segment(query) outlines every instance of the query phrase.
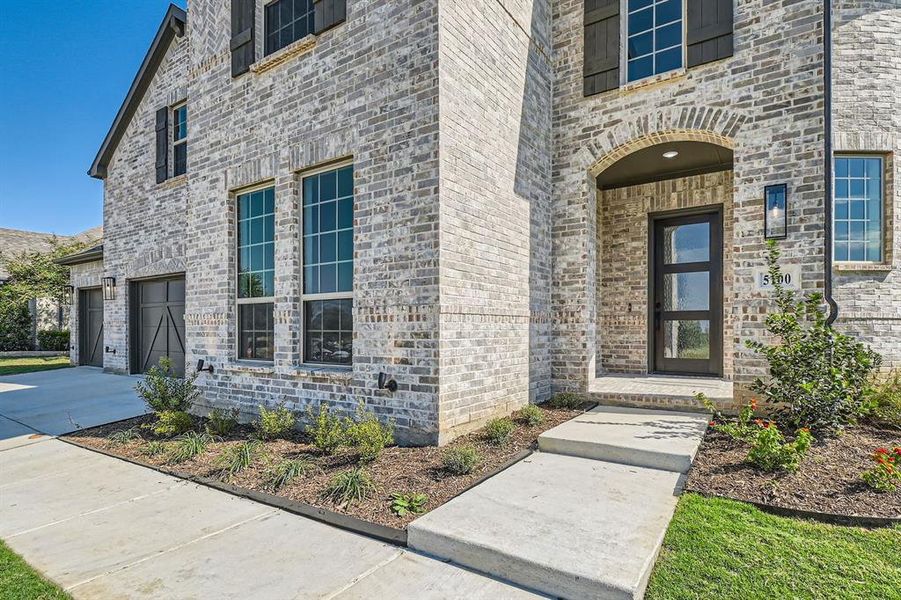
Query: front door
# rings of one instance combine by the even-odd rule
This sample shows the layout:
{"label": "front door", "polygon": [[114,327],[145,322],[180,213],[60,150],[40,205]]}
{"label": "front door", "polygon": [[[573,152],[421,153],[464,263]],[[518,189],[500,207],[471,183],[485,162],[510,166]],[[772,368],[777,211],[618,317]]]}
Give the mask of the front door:
{"label": "front door", "polygon": [[676,374],[722,375],[722,221],[720,211],[677,215],[670,214],[651,218],[650,326],[649,337],[652,372]]}
{"label": "front door", "polygon": [[90,366],[103,366],[104,347],[103,342],[103,302],[102,289],[80,289],[79,298],[79,364]]}
{"label": "front door", "polygon": [[185,347],[184,343],[185,327],[184,319],[185,303],[185,281],[183,277],[167,279],[135,282],[132,287],[137,321],[134,328],[132,372],[143,373],[158,363],[161,357],[168,357],[172,362],[174,374],[182,378],[185,373]]}

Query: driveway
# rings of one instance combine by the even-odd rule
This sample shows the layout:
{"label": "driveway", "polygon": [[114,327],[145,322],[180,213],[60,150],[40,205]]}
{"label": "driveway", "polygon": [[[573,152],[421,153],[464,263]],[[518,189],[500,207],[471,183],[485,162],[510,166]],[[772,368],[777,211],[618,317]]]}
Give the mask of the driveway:
{"label": "driveway", "polygon": [[0,411],[5,417],[3,428],[6,446],[0,446],[0,537],[29,563],[79,599],[265,599],[478,598],[536,598],[530,592],[441,561],[292,514],[74,446],[35,431],[54,433],[73,429],[67,415],[83,427],[144,412],[130,391],[136,378],[106,375],[94,370],[66,369],[59,371],[0,378]]}
{"label": "driveway", "polygon": [[141,378],[108,374],[95,367],[76,367],[0,377],[0,450],[41,440],[40,434],[57,435],[143,414],[148,410],[135,394],[134,386]]}

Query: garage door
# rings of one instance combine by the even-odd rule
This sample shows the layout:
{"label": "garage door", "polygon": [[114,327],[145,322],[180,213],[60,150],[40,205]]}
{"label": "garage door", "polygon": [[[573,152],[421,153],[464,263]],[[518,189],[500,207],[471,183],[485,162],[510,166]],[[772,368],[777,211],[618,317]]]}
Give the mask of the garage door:
{"label": "garage door", "polygon": [[80,290],[79,303],[79,361],[80,365],[97,366],[103,367],[103,301],[102,290],[98,289],[90,289]]}
{"label": "garage door", "polygon": [[135,297],[136,322],[134,329],[136,337],[134,341],[133,371],[143,373],[158,363],[162,357],[170,357],[177,376],[184,376],[185,357],[184,330],[185,283],[183,277],[169,279],[137,282],[134,289]]}

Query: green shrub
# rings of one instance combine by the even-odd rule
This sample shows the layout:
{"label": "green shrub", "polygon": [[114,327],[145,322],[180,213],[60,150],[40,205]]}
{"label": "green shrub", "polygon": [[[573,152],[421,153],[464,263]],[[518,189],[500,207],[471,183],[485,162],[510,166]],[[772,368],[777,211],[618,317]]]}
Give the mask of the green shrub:
{"label": "green shrub", "polygon": [[0,351],[28,351],[33,349],[31,334],[32,321],[27,302],[18,301],[0,286]]}
{"label": "green shrub", "polygon": [[135,388],[138,395],[153,412],[160,413],[166,411],[188,412],[200,394],[199,390],[195,387],[196,373],[183,379],[175,376],[172,366],[172,361],[167,357],[162,357],[158,364],[150,368],[146,374],[143,381],[138,382]]}
{"label": "green shrub", "polygon": [[752,423],[752,418],[757,407],[757,400],[753,399],[740,409],[738,417],[734,420],[730,420],[721,413],[704,393],[699,392],[694,395],[696,400],[705,406],[712,414],[710,425],[714,430],[728,435],[736,440],[750,442],[757,433],[758,427]]}
{"label": "green shrub", "polygon": [[206,451],[208,444],[214,440],[206,433],[201,434],[191,431],[174,441],[168,458],[170,463],[180,463],[194,458],[202,454]]}
{"label": "green shrub", "polygon": [[171,437],[183,434],[192,429],[194,425],[192,417],[185,412],[172,410],[168,410],[157,413],[158,420],[151,427],[154,434],[161,437]]}
{"label": "green shrub", "polygon": [[547,403],[550,408],[573,410],[581,408],[585,404],[585,400],[576,394],[572,393],[557,393]]}
{"label": "green shrub", "polygon": [[893,492],[901,482],[901,447],[894,447],[891,452],[884,448],[878,448],[873,455],[873,459],[876,463],[874,467],[864,472],[861,477],[868,486],[877,491],[882,492]]}
{"label": "green shrub", "polygon": [[206,432],[212,436],[225,437],[229,436],[236,428],[238,424],[239,409],[233,408],[227,411],[218,408],[214,408],[208,413],[205,428]]}
{"label": "green shrub", "polygon": [[489,421],[484,430],[487,441],[494,445],[503,445],[507,443],[510,437],[515,430],[515,423],[508,417],[501,417]]}
{"label": "green shrub", "polygon": [[285,436],[293,430],[295,425],[295,415],[282,403],[277,406],[274,410],[270,410],[262,405],[259,406],[260,416],[254,423],[254,428],[259,438],[265,440],[270,440]]}
{"label": "green shrub", "polygon": [[65,351],[69,350],[70,334],[68,330],[46,330],[37,332],[38,346],[42,351]]}
{"label": "green shrub", "polygon": [[311,408],[307,410],[309,424],[305,430],[310,437],[313,445],[323,453],[329,455],[333,454],[346,440],[345,422],[341,417],[331,414],[329,407],[326,403],[320,403],[318,414],[314,414]]}
{"label": "green shrub", "polygon": [[446,449],[442,456],[443,467],[447,471],[455,475],[465,475],[473,472],[476,467],[482,462],[482,456],[472,445]]}
{"label": "green shrub", "polygon": [[791,442],[785,442],[784,437],[775,424],[770,422],[760,425],[755,435],[751,441],[751,448],[747,458],[750,463],[767,472],[782,471],[793,472],[797,470],[801,461],[806,454],[813,440],[809,430],[805,428],[798,431],[795,440]]}
{"label": "green shrub", "polygon": [[378,488],[363,467],[358,466],[352,469],[340,473],[333,478],[326,490],[326,498],[335,504],[345,507],[370,497]]}
{"label": "green shrub", "polygon": [[528,404],[519,411],[518,416],[520,420],[530,427],[540,426],[544,422],[545,418],[544,411],[536,405]]}
{"label": "green shrub", "polygon": [[383,425],[372,412],[366,410],[364,405],[361,401],[357,409],[356,421],[346,420],[345,432],[347,443],[355,448],[359,453],[361,462],[369,462],[375,460],[385,447],[394,444],[393,431],[393,421]]}
{"label": "green shrub", "polygon": [[135,426],[129,429],[117,431],[107,436],[107,438],[112,444],[121,445],[134,441],[142,439],[142,437],[139,431]]}
{"label": "green shrub", "polygon": [[425,512],[425,507],[428,501],[428,495],[421,493],[411,493],[407,494],[401,493],[392,493],[391,510],[399,517],[404,517],[410,514],[420,514]]}
{"label": "green shrub", "polygon": [[161,455],[167,451],[167,443],[162,441],[154,440],[147,443],[142,450],[142,453],[148,456],[153,457]]}
{"label": "green shrub", "polygon": [[867,394],[867,412],[871,419],[879,424],[893,427],[901,428],[901,371],[894,370],[883,381],[876,381],[871,384]]}
{"label": "green shrub", "polygon": [[216,460],[216,464],[220,471],[219,475],[220,479],[230,479],[236,475],[249,467],[261,456],[263,448],[261,441],[253,439],[227,447]]}
{"label": "green shrub", "polygon": [[284,460],[276,464],[269,469],[266,476],[268,488],[277,491],[298,477],[304,476],[316,467],[311,460],[305,457],[290,460]]}
{"label": "green shrub", "polygon": [[817,432],[832,434],[853,423],[865,410],[865,402],[871,374],[880,364],[881,358],[867,346],[827,325],[820,294],[810,294],[798,301],[795,292],[781,285],[782,277],[778,262],[780,253],[775,243],[770,240],[767,260],[771,279],[774,283],[777,311],[767,315],[765,321],[767,330],[777,341],[770,345],[754,340],[747,340],[748,347],[765,357],[769,365],[769,380],[757,379],[751,387],[773,405],[780,421],[794,428],[808,427]]}

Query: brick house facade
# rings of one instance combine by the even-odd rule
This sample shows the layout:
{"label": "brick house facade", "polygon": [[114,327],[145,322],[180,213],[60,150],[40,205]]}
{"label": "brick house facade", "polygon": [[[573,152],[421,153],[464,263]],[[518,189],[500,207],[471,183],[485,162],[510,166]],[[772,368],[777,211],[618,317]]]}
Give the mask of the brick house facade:
{"label": "brick house facade", "polygon": [[[763,318],[772,298],[758,278],[764,263],[764,187],[785,184],[788,197],[784,258],[804,291],[823,290],[826,161],[823,2],[742,0],[326,0],[283,2],[190,0],[187,13],[172,6],[90,173],[105,180],[103,256],[72,265],[73,285],[89,291],[111,277],[102,307],[102,366],[112,372],[140,372],[160,354],[172,353],[187,372],[201,359],[214,370],[199,374],[204,406],[238,406],[249,419],[261,404],[285,403],[298,411],[326,402],[348,412],[361,401],[385,419],[394,419],[402,443],[441,443],[554,392],[570,391],[624,403],[688,406],[698,370],[715,377],[718,402],[730,409],[764,369],[743,342],[764,337]],[[901,9],[895,0],[833,3],[835,154],[881,158],[883,219],[858,220],[881,231],[881,253],[872,260],[835,263],[834,283],[841,327],[861,335],[896,366],[901,360],[899,275],[901,194],[894,188],[901,149]],[[702,286],[656,253],[683,252],[680,223],[709,231]],[[87,343],[74,322],[72,361],[83,362],[78,345]],[[682,313],[653,310],[661,302],[683,302]],[[675,30],[679,37],[670,51],[658,47]],[[660,371],[682,375],[674,380],[647,376]]]}

